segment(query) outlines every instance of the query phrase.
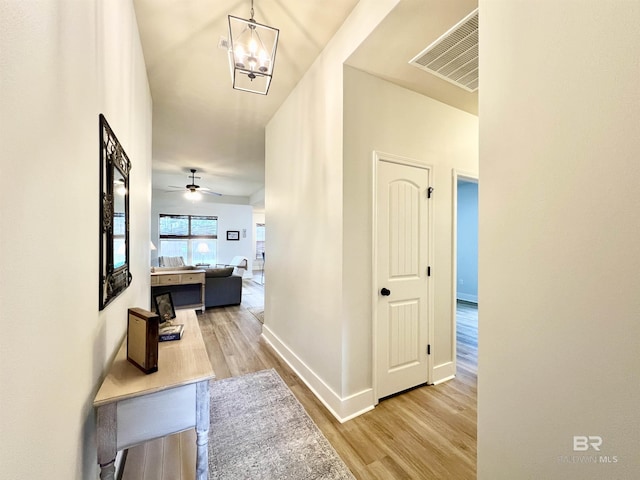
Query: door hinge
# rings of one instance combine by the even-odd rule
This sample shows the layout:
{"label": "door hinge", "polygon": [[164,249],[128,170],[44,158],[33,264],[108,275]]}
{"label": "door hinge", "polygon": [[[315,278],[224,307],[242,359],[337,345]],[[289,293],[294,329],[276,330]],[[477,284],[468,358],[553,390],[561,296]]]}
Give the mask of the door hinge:
{"label": "door hinge", "polygon": [[431,353],[431,346],[429,343],[427,346],[427,355],[430,355]]}
{"label": "door hinge", "polygon": [[429,276],[430,278],[431,274],[431,268],[429,265],[427,268],[427,276]]}
{"label": "door hinge", "polygon": [[427,193],[427,198],[431,198],[432,194],[433,194],[434,188],[430,186],[429,188],[428,186]]}

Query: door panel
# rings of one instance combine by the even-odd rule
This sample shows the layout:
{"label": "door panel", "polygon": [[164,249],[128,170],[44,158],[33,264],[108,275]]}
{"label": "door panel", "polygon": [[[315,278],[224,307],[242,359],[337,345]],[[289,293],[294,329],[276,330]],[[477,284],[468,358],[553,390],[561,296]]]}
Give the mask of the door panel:
{"label": "door panel", "polygon": [[389,327],[388,335],[389,339],[389,358],[388,363],[389,371],[393,372],[395,370],[414,365],[420,359],[418,342],[420,314],[419,299],[412,299],[407,301],[389,303],[389,319],[388,323]]}
{"label": "door panel", "polygon": [[[429,169],[379,160],[377,165],[376,218],[376,272],[377,284],[376,373],[377,397],[381,398],[427,382],[428,376],[427,350],[428,338],[428,294],[427,269],[429,241],[428,228],[429,224],[427,190],[429,186]],[[381,293],[383,288],[390,290],[388,296]]]}
{"label": "door panel", "polygon": [[390,265],[389,277],[394,278],[411,276],[415,277],[419,276],[419,260],[418,256],[419,248],[419,220],[415,214],[419,208],[419,186],[405,180],[395,180],[388,185],[389,191],[388,207],[389,213],[389,250],[392,254],[389,259]]}

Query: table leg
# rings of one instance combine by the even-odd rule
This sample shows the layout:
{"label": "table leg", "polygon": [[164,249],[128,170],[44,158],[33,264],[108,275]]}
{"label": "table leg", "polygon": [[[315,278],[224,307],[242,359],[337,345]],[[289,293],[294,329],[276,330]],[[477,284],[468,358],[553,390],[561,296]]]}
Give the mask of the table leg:
{"label": "table leg", "polygon": [[101,467],[100,480],[114,480],[115,476],[116,440],[116,403],[111,403],[97,408],[97,443],[98,463]]}
{"label": "table leg", "polygon": [[201,312],[204,313],[205,312],[206,294],[206,281],[202,283],[201,290],[201,304],[202,304],[201,308]]}
{"label": "table leg", "polygon": [[114,461],[113,461],[106,465],[101,465],[100,478],[100,480],[115,480],[115,458]]}
{"label": "table leg", "polygon": [[196,480],[208,480],[208,439],[210,420],[210,403],[209,380],[196,383],[196,442],[197,446],[196,469]]}

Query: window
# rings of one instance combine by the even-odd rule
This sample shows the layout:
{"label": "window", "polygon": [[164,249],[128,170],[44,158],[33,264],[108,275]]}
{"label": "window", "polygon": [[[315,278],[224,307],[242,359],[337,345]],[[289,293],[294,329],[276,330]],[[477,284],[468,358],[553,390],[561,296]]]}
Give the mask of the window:
{"label": "window", "polygon": [[256,259],[261,260],[265,249],[265,224],[257,223],[256,226]]}
{"label": "window", "polygon": [[159,236],[160,240],[159,255],[164,256],[182,256],[185,262],[190,265],[199,264],[215,265],[217,261],[217,216],[177,215],[159,214]]}

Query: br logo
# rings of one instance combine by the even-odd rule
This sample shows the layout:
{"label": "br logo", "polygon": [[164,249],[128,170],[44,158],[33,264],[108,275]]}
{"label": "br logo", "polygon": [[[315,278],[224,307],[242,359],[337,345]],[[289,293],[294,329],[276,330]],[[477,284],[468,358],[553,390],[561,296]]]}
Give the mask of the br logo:
{"label": "br logo", "polygon": [[587,451],[591,448],[596,451],[600,451],[600,447],[603,442],[602,437],[598,436],[573,436],[573,451]]}

